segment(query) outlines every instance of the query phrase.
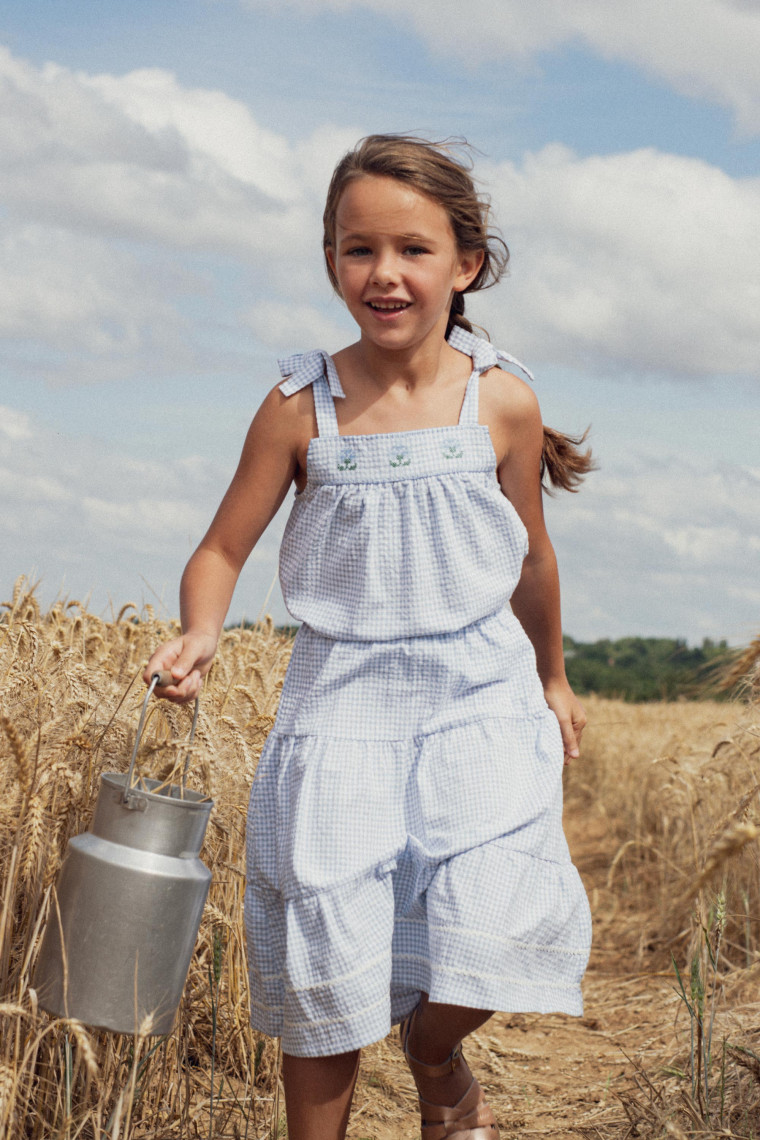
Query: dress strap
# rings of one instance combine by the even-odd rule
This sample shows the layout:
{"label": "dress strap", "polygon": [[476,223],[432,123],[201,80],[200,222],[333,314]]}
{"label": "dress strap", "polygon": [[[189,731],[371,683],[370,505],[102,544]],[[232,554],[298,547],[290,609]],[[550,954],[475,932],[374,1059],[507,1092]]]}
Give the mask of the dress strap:
{"label": "dress strap", "polygon": [[311,384],[312,388],[319,436],[337,436],[339,431],[334,402],[334,398],[346,398],[331,356],[323,350],[316,350],[305,354],[296,354],[278,361],[281,374],[285,379],[279,386],[280,390],[286,397]]}
{"label": "dress strap", "polygon": [[535,377],[521,362],[511,355],[498,349],[488,341],[476,336],[459,326],[454,326],[448,336],[449,345],[471,357],[473,364],[473,370],[467,386],[460,414],[459,424],[478,424],[479,390],[479,379],[482,372],[502,363],[507,363],[517,367],[533,382]]}
{"label": "dress strap", "polygon": [[327,380],[321,377],[312,383],[312,389],[319,437],[339,436],[339,429],[334,401]]}
{"label": "dress strap", "polygon": [[458,423],[461,425],[477,425],[479,412],[479,381],[480,375],[478,371],[473,370],[467,385]]}

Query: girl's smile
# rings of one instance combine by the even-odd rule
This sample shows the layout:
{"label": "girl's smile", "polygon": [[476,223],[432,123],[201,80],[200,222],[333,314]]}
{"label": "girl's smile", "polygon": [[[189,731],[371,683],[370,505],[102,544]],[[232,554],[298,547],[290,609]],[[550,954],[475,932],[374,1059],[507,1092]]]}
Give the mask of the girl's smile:
{"label": "girl's smile", "polygon": [[364,175],[351,181],[341,196],[336,215],[335,246],[327,249],[327,256],[336,275],[342,297],[364,336],[381,347],[400,349],[417,345],[431,335],[439,336],[446,325],[453,292],[466,288],[480,267],[481,253],[462,253],[458,249],[446,210],[438,203],[395,178]]}

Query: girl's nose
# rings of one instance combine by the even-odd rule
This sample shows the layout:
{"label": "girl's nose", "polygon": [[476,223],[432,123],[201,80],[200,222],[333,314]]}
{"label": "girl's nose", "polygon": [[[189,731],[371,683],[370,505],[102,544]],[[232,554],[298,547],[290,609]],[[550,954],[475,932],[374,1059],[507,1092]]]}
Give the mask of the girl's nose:
{"label": "girl's nose", "polygon": [[377,257],[374,262],[372,272],[372,277],[373,283],[386,286],[393,283],[397,278],[398,275],[394,256],[390,254],[382,254]]}

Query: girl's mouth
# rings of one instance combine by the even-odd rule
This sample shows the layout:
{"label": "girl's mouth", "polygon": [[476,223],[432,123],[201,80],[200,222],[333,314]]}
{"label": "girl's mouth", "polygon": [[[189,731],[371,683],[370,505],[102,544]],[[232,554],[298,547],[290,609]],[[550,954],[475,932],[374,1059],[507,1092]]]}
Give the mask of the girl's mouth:
{"label": "girl's mouth", "polygon": [[410,306],[411,302],[405,301],[370,301],[366,303],[374,312],[381,313],[395,313],[403,311]]}

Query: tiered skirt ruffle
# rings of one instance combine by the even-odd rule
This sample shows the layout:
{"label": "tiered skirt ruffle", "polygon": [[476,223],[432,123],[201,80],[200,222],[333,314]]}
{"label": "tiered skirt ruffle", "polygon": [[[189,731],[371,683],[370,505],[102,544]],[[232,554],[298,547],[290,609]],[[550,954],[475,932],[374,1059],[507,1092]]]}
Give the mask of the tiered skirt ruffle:
{"label": "tiered skirt ruffle", "polygon": [[585,894],[561,830],[563,750],[557,720],[545,704],[530,643],[509,610],[452,634],[376,643],[333,641],[302,627],[298,635],[275,726],[268,738],[254,782],[249,812],[246,911],[253,1026],[281,1039],[284,1051],[301,1057],[340,1053],[381,1039],[427,992],[434,1001],[496,1010],[582,1013],[580,983],[590,948],[590,917]]}

